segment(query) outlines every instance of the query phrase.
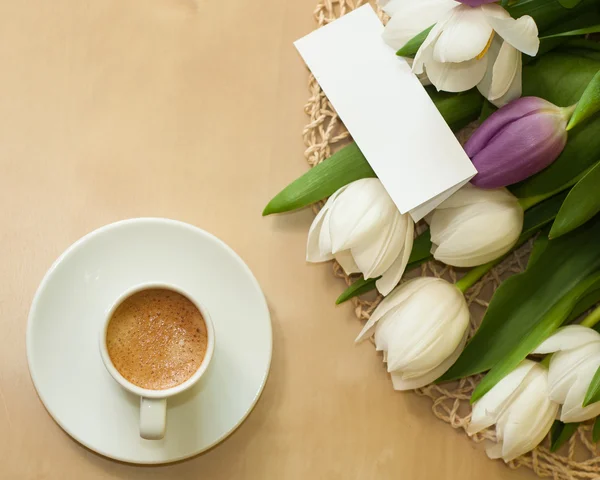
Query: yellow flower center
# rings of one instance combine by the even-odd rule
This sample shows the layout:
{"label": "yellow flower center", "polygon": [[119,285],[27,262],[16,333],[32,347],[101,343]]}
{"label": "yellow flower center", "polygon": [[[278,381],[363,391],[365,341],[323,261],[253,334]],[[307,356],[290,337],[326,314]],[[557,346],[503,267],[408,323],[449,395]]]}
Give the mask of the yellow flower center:
{"label": "yellow flower center", "polygon": [[493,30],[486,45],[482,51],[477,55],[476,59],[481,59],[488,51],[490,47],[494,37],[495,33]]}

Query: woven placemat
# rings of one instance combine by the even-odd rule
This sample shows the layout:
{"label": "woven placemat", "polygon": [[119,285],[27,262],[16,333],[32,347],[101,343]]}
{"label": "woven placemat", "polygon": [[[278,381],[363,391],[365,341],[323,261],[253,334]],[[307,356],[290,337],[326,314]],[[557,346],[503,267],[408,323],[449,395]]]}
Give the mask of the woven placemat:
{"label": "woven placemat", "polygon": [[[509,463],[510,468],[527,467],[541,477],[549,477],[557,480],[590,479],[600,479],[600,459],[597,454],[597,447],[591,440],[591,423],[581,426],[568,443],[555,453],[550,452],[548,439],[533,451]],[[302,134],[306,145],[305,156],[309,164],[313,166],[321,162],[350,140],[349,134],[314,77],[310,75],[308,84],[310,97],[304,109],[310,120]],[[433,414],[456,429],[466,430],[471,411],[469,399],[481,376],[477,375],[449,384],[428,386],[414,391],[417,395],[426,397],[432,401]],[[529,242],[501,263],[465,294],[471,311],[470,336],[474,333],[493,293],[503,279],[524,270],[531,247]],[[321,0],[313,13],[319,28],[367,2],[363,0]],[[454,282],[461,272],[437,262],[429,262],[416,272],[411,272],[407,277],[418,275],[442,277]],[[382,297],[369,300],[354,298],[355,314],[362,321],[366,321]],[[488,430],[469,438],[476,442],[495,441],[494,430]],[[346,285],[352,283],[351,277],[346,276],[338,264],[334,262],[333,271],[335,276],[344,279]],[[473,130],[472,125],[458,134],[459,140],[464,141]],[[383,21],[387,20],[384,13],[374,5]],[[316,212],[322,205],[315,205]]]}

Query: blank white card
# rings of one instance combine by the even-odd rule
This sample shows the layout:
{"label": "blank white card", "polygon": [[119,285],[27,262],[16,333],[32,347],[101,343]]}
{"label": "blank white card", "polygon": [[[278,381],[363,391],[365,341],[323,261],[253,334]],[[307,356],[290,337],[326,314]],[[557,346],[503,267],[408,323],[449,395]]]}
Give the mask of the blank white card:
{"label": "blank white card", "polygon": [[416,222],[423,217],[472,178],[477,173],[470,160],[405,60],[395,55],[395,51],[384,42],[381,36],[384,27],[371,7],[366,5],[296,41],[295,45],[357,144],[401,212],[409,212]]}

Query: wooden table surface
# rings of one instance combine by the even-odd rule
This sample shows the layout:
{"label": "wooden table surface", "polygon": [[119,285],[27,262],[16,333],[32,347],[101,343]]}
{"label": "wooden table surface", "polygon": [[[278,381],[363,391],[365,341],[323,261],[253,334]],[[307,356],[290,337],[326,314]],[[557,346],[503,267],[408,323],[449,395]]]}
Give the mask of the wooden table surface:
{"label": "wooden table surface", "polygon": [[[306,234],[312,218],[310,210],[263,220],[259,213],[272,195],[306,169],[301,134],[308,73],[291,43],[314,28],[312,13],[316,0],[194,0],[33,0],[28,2],[0,1],[0,223],[0,262],[0,479],[99,479],[428,479],[533,478],[527,470],[511,471],[500,462],[489,461],[479,447],[432,415],[429,400],[393,391],[380,359],[368,343],[356,347],[352,342],[360,328],[350,305],[334,306],[343,284],[332,277],[330,265],[307,265],[304,260]],[[215,233],[243,257],[263,286],[272,314],[275,350],[268,384],[253,413],[229,439],[205,454],[171,466],[141,467],[112,462],[82,447],[57,427],[38,399],[29,376],[25,351],[25,333],[28,308],[39,282],[55,258],[76,239],[101,225],[135,216],[164,216],[188,222]]]}

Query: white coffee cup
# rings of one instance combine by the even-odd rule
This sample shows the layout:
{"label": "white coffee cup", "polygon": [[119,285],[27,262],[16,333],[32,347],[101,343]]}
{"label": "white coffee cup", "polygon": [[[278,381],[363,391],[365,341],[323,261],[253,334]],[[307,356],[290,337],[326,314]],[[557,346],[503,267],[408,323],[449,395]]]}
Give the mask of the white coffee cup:
{"label": "white coffee cup", "polygon": [[[111,376],[126,390],[140,397],[140,436],[145,439],[152,440],[157,440],[164,437],[166,428],[166,418],[167,398],[174,396],[187,390],[196,384],[202,377],[206,371],[212,358],[215,346],[215,338],[214,327],[210,316],[206,308],[191,295],[179,287],[171,284],[152,282],[134,286],[123,293],[113,304],[108,311],[100,332],[100,352],[104,365]],[[207,329],[207,348],[203,359],[198,369],[188,380],[174,387],[162,390],[153,390],[140,387],[130,382],[121,375],[112,362],[108,353],[106,342],[107,329],[114,312],[123,301],[134,294],[146,289],[167,289],[183,295],[193,303],[202,314]]]}

